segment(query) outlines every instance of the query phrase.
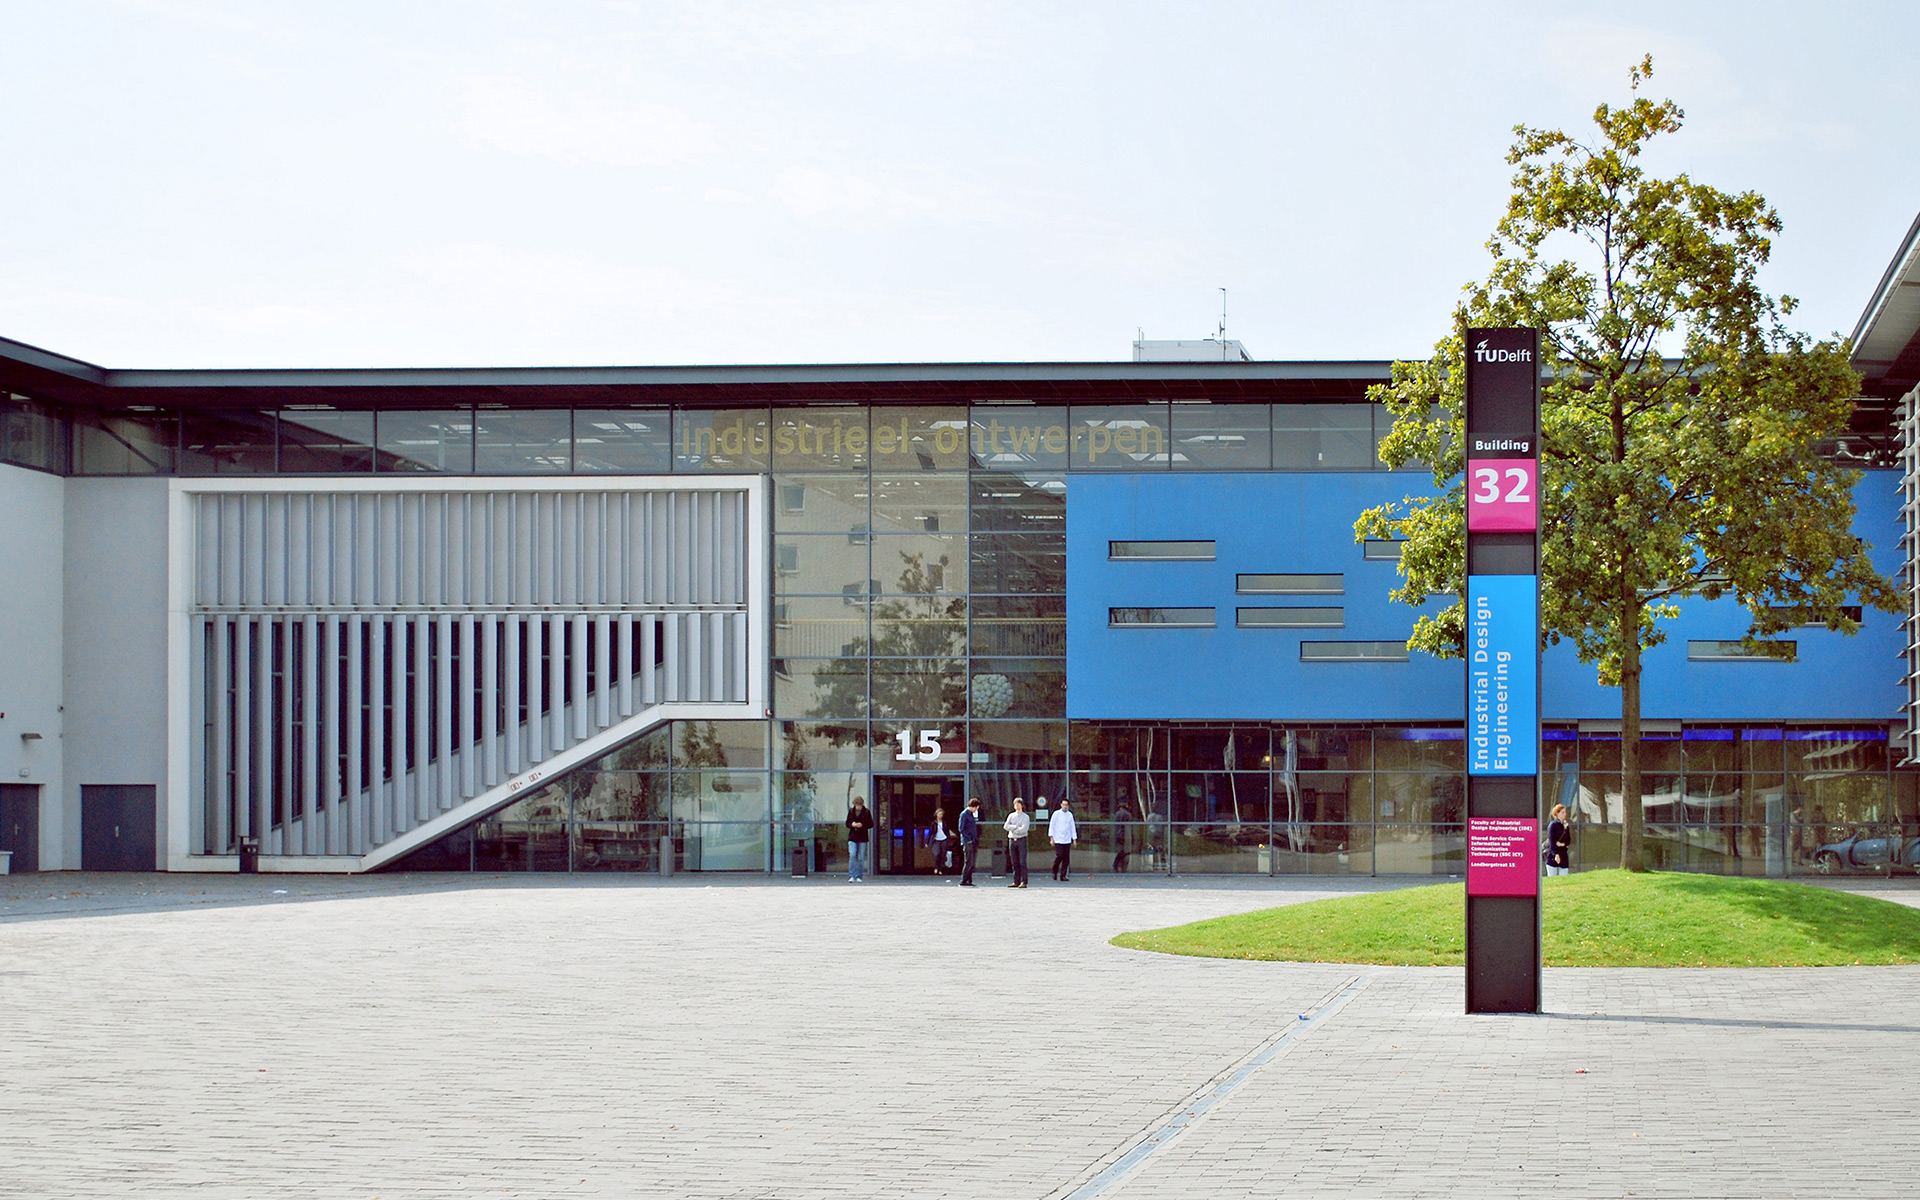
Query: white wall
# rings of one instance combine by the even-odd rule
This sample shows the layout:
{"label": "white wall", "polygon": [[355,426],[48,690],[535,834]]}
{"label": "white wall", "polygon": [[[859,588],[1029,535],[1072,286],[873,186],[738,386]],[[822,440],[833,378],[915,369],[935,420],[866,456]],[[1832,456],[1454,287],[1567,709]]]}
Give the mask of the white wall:
{"label": "white wall", "polygon": [[[62,795],[62,646],[63,538],[65,481],[56,476],[0,463],[0,714],[0,780],[41,785],[40,864],[42,870],[78,867],[79,823],[66,821]],[[24,733],[41,733],[39,740],[22,740]]]}
{"label": "white wall", "polygon": [[66,715],[64,809],[70,815],[72,865],[78,865],[81,785],[149,784],[157,786],[156,837],[157,867],[167,862],[167,714],[168,480],[161,478],[74,478],[66,481],[64,684]]}

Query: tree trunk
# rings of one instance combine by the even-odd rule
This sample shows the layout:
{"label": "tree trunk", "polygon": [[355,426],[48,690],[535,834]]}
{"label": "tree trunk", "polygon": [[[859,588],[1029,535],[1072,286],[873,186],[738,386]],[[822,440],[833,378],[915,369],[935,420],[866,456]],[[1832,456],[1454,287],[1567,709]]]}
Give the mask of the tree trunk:
{"label": "tree trunk", "polygon": [[1622,627],[1621,689],[1622,693],[1621,752],[1623,816],[1620,865],[1623,870],[1639,872],[1646,869],[1644,850],[1644,814],[1640,750],[1641,716],[1641,648],[1638,643],[1639,625],[1638,604],[1623,605]]}

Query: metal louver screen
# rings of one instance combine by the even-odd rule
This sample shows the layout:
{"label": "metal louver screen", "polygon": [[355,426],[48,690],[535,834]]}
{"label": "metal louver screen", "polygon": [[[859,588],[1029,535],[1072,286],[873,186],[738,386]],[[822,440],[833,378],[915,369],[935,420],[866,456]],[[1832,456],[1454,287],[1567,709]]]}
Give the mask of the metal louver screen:
{"label": "metal louver screen", "polygon": [[195,806],[195,852],[222,855],[251,835],[267,855],[361,855],[662,702],[739,704],[749,699],[750,492],[703,484],[701,489],[309,491],[200,492],[187,497],[192,537],[190,630],[201,802]]}

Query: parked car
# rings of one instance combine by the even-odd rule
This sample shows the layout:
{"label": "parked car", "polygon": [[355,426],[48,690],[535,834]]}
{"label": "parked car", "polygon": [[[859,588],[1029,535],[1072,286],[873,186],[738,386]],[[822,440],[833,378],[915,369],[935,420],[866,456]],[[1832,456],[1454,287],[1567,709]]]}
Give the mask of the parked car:
{"label": "parked car", "polygon": [[1841,841],[1821,846],[1815,850],[1812,859],[1815,870],[1822,874],[1835,874],[1854,869],[1880,869],[1890,865],[1911,869],[1920,868],[1920,838],[1869,836],[1867,829],[1856,829],[1849,837]]}

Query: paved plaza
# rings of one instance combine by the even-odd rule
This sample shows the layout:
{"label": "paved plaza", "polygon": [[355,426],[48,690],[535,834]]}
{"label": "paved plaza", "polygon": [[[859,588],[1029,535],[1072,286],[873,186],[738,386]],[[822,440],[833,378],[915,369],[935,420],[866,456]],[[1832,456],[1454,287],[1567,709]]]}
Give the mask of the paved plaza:
{"label": "paved plaza", "polygon": [[224,878],[47,875],[0,878],[0,1196],[465,1197],[481,1195],[755,1197],[1729,1196],[1913,1196],[1920,1097],[1920,967],[1792,970],[1549,970],[1544,1017],[1464,1017],[1460,970],[1188,960],[1109,947],[1113,933],[1375,887],[1389,881],[1096,879],[1009,895],[996,883],[966,892],[944,883],[549,877]]}

